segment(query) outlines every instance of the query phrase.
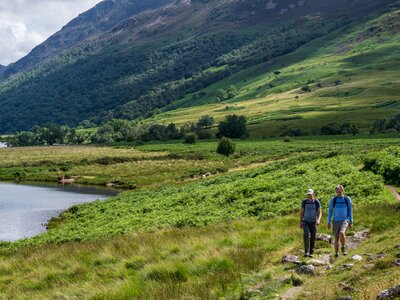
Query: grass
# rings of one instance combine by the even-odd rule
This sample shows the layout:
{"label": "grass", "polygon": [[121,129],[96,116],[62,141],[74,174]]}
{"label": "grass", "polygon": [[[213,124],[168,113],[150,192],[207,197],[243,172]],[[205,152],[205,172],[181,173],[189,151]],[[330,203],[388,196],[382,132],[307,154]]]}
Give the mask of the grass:
{"label": "grass", "polygon": [[[118,163],[107,165],[73,165],[70,170],[80,170],[80,178],[90,178],[91,182],[108,178],[116,182],[128,182],[129,178],[134,178],[135,182],[140,182],[143,186],[133,186],[137,190],[125,192],[118,196],[107,201],[98,201],[88,204],[75,206],[63,213],[61,217],[50,222],[50,231],[33,239],[21,242],[20,245],[54,242],[79,241],[113,236],[134,231],[153,230],[170,227],[180,228],[190,226],[196,227],[235,220],[252,218],[260,220],[293,212],[298,207],[294,199],[302,197],[303,191],[312,186],[317,190],[322,202],[326,204],[331,191],[330,182],[334,185],[340,182],[351,189],[351,196],[359,203],[375,202],[382,197],[381,192],[383,181],[381,176],[368,171],[360,171],[360,166],[369,152],[398,144],[398,138],[382,137],[368,138],[334,137],[293,139],[290,143],[279,139],[237,141],[238,147],[237,155],[227,158],[217,155],[214,151],[215,142],[206,141],[189,147],[181,143],[142,145],[135,153],[151,154],[156,148],[164,154],[162,158],[129,163]],[[196,175],[210,170],[214,175],[206,180],[200,180]],[[127,151],[126,146],[110,149]],[[35,170],[40,174],[40,167]]]}
{"label": "grass", "polygon": [[[266,299],[283,292],[292,285],[291,279],[281,279],[292,272],[279,262],[283,255],[289,253],[298,254],[301,247],[301,231],[298,227],[298,214],[263,221],[247,220],[213,225],[197,228],[169,229],[152,232],[132,233],[110,239],[103,239],[87,242],[73,242],[61,244],[51,244],[1,251],[0,276],[0,299],[7,299],[12,296],[16,299],[47,299],[75,297],[82,299],[214,299],[219,297],[236,299],[245,295],[247,290],[257,284]],[[379,289],[389,287],[397,282],[399,271],[388,264],[378,263],[374,273],[364,270],[361,263],[353,269],[340,272],[331,271],[316,278],[300,277],[304,284],[303,290],[311,294],[313,299],[336,299],[339,282],[344,281],[360,288],[357,299],[372,299]],[[397,253],[393,246],[400,242],[396,233],[400,228],[400,207],[391,198],[387,198],[384,203],[356,207],[355,214],[356,229],[372,228],[372,237],[349,255],[385,252],[391,260]],[[330,250],[329,246],[319,243],[317,254]],[[349,259],[339,259],[337,265],[349,262]],[[326,227],[322,225],[319,231],[327,232]],[[372,285],[364,285],[367,280]]]}
{"label": "grass", "polygon": [[[0,299],[45,299],[64,298],[97,299],[205,299],[250,297],[252,288],[257,287],[265,299],[284,292],[293,285],[304,284],[303,292],[308,292],[316,299],[333,299],[342,292],[337,289],[338,282],[348,281],[359,289],[352,294],[357,297],[374,297],[378,288],[389,287],[396,282],[398,271],[390,266],[389,260],[396,255],[393,246],[400,241],[396,238],[390,238],[400,227],[399,206],[384,188],[382,175],[361,169],[364,159],[384,148],[398,144],[398,137],[380,136],[295,138],[291,142],[275,139],[237,141],[239,154],[224,159],[214,152],[215,141],[205,141],[190,147],[181,143],[147,144],[133,149],[128,145],[113,147],[84,147],[81,155],[70,153],[70,148],[79,153],[79,148],[70,147],[3,149],[9,167],[0,170],[17,168],[23,162],[39,170],[48,164],[61,165],[68,161],[74,169],[83,171],[104,170],[104,175],[114,179],[129,171],[142,181],[160,172],[154,182],[170,177],[170,185],[145,185],[103,202],[99,201],[73,207],[51,222],[49,231],[32,239],[11,243],[0,243]],[[360,265],[340,273],[332,271],[325,273],[317,279],[294,275],[280,260],[285,253],[300,254],[302,233],[298,226],[297,210],[304,191],[311,186],[316,190],[325,210],[323,224],[326,223],[326,207],[334,185],[339,182],[345,184],[355,204],[355,230],[371,229],[371,239],[361,245],[355,254],[387,252],[389,258],[377,264],[374,275],[368,275]],[[179,161],[193,169],[218,164],[233,166],[227,172],[202,181],[174,182],[174,168]],[[113,160],[108,164],[80,163],[84,157],[101,160],[112,155],[116,157],[129,157],[135,160],[121,163]],[[328,245],[318,244],[317,255],[331,250]],[[374,282],[369,288],[361,288],[363,281]],[[325,290],[315,288],[316,281],[319,286],[327,286]],[[54,150],[61,151],[65,155],[55,155]],[[327,229],[322,224],[320,231],[327,233]],[[347,259],[339,259],[338,264],[346,263]]]}
{"label": "grass", "polygon": [[297,155],[309,155],[314,153],[335,151],[339,153],[351,153],[355,151],[368,151],[398,144],[398,139],[395,135],[391,137],[378,135],[351,137],[347,136],[331,137],[309,137],[297,138],[287,144],[280,138],[260,140],[237,140],[237,154],[227,158],[216,153],[217,140],[201,141],[194,145],[187,145],[179,141],[175,142],[151,143],[137,147],[129,144],[112,147],[74,146],[12,148],[0,149],[0,154],[3,159],[0,163],[0,179],[11,181],[42,181],[57,182],[59,177],[66,176],[73,177],[77,183],[93,185],[104,185],[112,183],[120,187],[133,189],[138,188],[151,188],[163,185],[180,185],[200,178],[202,174],[210,172],[213,176],[254,168]]}

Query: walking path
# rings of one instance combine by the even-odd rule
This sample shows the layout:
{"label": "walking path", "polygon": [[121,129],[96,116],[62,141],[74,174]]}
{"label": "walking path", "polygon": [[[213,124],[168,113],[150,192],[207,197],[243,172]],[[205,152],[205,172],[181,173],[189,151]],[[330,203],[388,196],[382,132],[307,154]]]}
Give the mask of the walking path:
{"label": "walking path", "polygon": [[399,202],[400,200],[400,195],[396,187],[390,185],[386,185],[386,187],[395,197]]}

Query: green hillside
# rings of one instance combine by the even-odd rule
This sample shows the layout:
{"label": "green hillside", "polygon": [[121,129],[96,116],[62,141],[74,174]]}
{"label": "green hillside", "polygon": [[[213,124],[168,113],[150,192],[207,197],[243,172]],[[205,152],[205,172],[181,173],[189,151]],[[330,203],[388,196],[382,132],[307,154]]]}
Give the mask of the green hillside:
{"label": "green hillside", "polygon": [[[377,1],[364,0],[361,6],[358,1],[299,1],[298,5],[287,1],[249,1],[172,1],[171,5],[134,14],[97,38],[90,39],[38,65],[30,71],[17,74],[0,85],[0,112],[3,117],[0,127],[1,132],[11,132],[30,129],[33,125],[51,122],[73,126],[86,119],[101,123],[111,118],[142,119],[158,113],[159,109],[170,109],[215,102],[214,92],[216,87],[227,88],[230,82],[241,88],[241,94],[232,101],[247,100],[263,100],[267,94],[278,93],[281,99],[294,96],[285,92],[302,85],[324,79],[324,87],[333,85],[331,80],[341,79],[346,85],[350,79],[360,80],[359,76],[373,76],[374,67],[367,67],[362,49],[366,44],[356,39],[354,58],[360,55],[354,62],[347,62],[346,73],[337,74],[342,59],[350,58],[345,40],[356,33],[360,26],[369,29],[369,19],[396,9],[397,2],[383,0]],[[325,103],[311,106],[325,106],[331,119],[346,113],[335,112],[336,100],[356,96],[353,92],[343,91],[343,95],[335,90],[326,89],[322,98]],[[380,32],[368,32],[379,41],[378,35],[391,37],[383,45],[388,48],[371,55],[380,55],[381,59],[390,59],[384,54],[398,44],[396,39],[398,18],[393,16],[394,29],[383,27]],[[258,114],[251,123],[256,124],[271,117]],[[334,43],[327,49],[326,41],[344,42],[344,47]],[[396,54],[392,54],[393,64],[389,63],[389,69],[396,66]],[[202,95],[193,101],[193,92]],[[296,109],[295,104],[290,104],[287,109]],[[270,76],[279,69],[282,74]],[[316,109],[308,115],[319,113]],[[396,84],[382,79],[384,83]],[[256,132],[263,129],[255,126]],[[297,122],[289,122],[290,127]],[[329,113],[332,105],[333,114]],[[205,94],[200,92],[205,88]]]}
{"label": "green hillside", "polygon": [[[237,73],[206,88],[199,93],[190,94],[166,107],[162,113],[150,119],[159,122],[173,122],[180,124],[187,122],[195,122],[200,116],[208,114],[220,121],[227,114],[233,113],[246,115],[249,120],[250,132],[253,137],[265,137],[278,135],[295,128],[300,128],[310,134],[319,134],[322,126],[331,122],[348,122],[358,125],[363,132],[368,132],[374,120],[398,111],[399,107],[400,84],[397,79],[400,71],[400,53],[398,49],[400,41],[400,11],[396,10],[362,24],[352,24],[311,42],[288,54]],[[215,98],[216,91],[233,85],[241,91],[235,98],[218,103]],[[302,91],[303,86],[309,86],[310,92]]]}

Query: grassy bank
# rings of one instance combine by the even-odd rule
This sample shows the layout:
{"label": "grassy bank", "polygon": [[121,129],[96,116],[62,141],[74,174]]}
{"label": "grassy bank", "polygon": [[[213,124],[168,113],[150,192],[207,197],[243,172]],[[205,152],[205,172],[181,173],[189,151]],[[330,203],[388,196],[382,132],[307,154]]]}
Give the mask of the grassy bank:
{"label": "grassy bank", "polygon": [[[262,299],[268,299],[283,292],[292,286],[291,273],[280,261],[284,254],[300,254],[302,233],[298,226],[297,214],[264,221],[248,220],[206,226],[198,228],[170,229],[153,232],[128,234],[110,239],[101,239],[89,242],[52,244],[1,251],[0,275],[0,299],[48,299],[63,298],[96,299],[237,299],[248,294],[247,290],[257,285],[263,295]],[[379,289],[390,287],[398,281],[399,270],[392,267],[387,261],[392,261],[397,253],[394,247],[400,240],[396,233],[400,228],[400,207],[385,193],[385,200],[380,204],[357,206],[355,212],[355,230],[371,228],[371,238],[349,254],[385,253],[389,256],[371,272],[363,269],[360,263],[354,269],[341,272],[333,270],[317,278],[301,277],[304,282],[303,297],[315,299],[334,299],[344,293],[338,289],[338,283],[342,281],[349,282],[360,290],[352,294],[357,299],[374,299]],[[319,241],[317,255],[331,250],[329,246]],[[352,259],[340,258],[337,264],[347,263]],[[327,232],[324,219],[320,231]],[[366,286],[365,282],[374,283]]]}

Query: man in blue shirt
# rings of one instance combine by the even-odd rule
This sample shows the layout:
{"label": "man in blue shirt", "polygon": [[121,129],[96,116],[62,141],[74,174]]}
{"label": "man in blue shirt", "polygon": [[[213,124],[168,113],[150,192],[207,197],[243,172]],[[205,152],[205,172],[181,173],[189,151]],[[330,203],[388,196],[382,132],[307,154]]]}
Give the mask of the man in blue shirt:
{"label": "man in blue shirt", "polygon": [[321,207],[319,200],[315,198],[313,189],[309,189],[307,192],[307,198],[302,201],[302,205],[300,215],[300,226],[304,231],[304,241],[305,257],[313,257],[315,246],[317,226],[319,226],[322,214]]}
{"label": "man in blue shirt", "polygon": [[[336,188],[336,193],[337,195],[331,198],[329,206],[328,223],[328,229],[332,228],[335,237],[335,241],[334,245],[335,249],[335,258],[337,258],[339,254],[339,241],[341,245],[342,254],[347,255],[346,248],[345,250],[346,236],[345,234],[348,227],[351,229],[353,225],[353,218],[352,203],[350,197],[344,195],[344,189],[342,185],[338,185]],[[333,218],[333,227],[332,224],[332,216]]]}

